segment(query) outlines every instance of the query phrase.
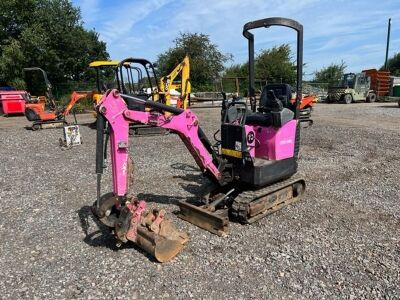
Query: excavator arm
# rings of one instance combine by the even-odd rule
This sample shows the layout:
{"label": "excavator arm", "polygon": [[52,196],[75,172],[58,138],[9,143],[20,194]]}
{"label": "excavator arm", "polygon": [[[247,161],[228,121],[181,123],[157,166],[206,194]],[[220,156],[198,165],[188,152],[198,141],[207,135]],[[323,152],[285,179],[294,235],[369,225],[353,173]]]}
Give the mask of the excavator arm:
{"label": "excavator arm", "polygon": [[[131,240],[144,250],[154,256],[158,261],[163,262],[170,260],[178,254],[188,240],[188,235],[184,232],[177,230],[169,220],[165,219],[166,211],[157,209],[146,213],[146,201],[128,197],[128,184],[132,165],[129,159],[129,123],[133,121],[145,124],[151,124],[174,131],[179,135],[202,170],[216,180],[220,180],[222,176],[214,159],[215,155],[210,144],[199,126],[198,120],[195,114],[191,111],[165,105],[161,103],[121,94],[116,90],[106,92],[97,108],[98,113],[97,121],[96,171],[98,180],[97,191],[98,195],[96,204],[93,208],[93,212],[102,223],[112,228],[118,245]],[[113,193],[100,197],[100,186],[104,154],[106,149],[104,141],[105,129],[108,123],[108,129],[112,167]],[[135,103],[140,103],[153,108],[153,112],[130,110],[129,106]],[[167,112],[172,115],[167,116],[161,112]]]}

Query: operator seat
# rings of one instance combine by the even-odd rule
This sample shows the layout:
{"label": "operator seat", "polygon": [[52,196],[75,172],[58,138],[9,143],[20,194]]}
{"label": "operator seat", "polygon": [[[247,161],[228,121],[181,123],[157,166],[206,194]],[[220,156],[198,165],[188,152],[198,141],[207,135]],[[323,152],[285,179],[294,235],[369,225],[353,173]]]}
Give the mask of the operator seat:
{"label": "operator seat", "polygon": [[247,114],[246,120],[246,124],[251,125],[268,126],[281,127],[288,122],[294,118],[294,114],[293,107],[290,101],[291,99],[291,87],[287,84],[271,84],[264,87],[261,95],[259,109],[258,107],[258,112],[252,112]]}
{"label": "operator seat", "polygon": [[281,101],[284,108],[288,108],[292,110],[292,105],[290,101],[292,97],[291,89],[290,85],[286,84],[267,84],[263,89],[260,100],[260,108],[263,107],[267,108],[271,106],[275,99],[271,99],[271,95],[268,95],[268,91],[272,90],[277,98]]}

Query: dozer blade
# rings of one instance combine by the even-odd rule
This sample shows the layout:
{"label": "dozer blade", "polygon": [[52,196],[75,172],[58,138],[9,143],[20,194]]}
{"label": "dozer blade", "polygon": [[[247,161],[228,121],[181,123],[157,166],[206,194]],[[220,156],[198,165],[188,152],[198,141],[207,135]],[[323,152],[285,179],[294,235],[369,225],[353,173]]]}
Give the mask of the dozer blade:
{"label": "dozer blade", "polygon": [[218,210],[214,212],[205,209],[201,206],[197,206],[189,203],[185,201],[179,201],[178,204],[180,210],[178,213],[178,217],[210,232],[219,236],[225,236],[229,234],[229,222],[227,210]]}
{"label": "dozer blade", "polygon": [[160,262],[167,262],[173,258],[183,249],[184,245],[188,240],[188,236],[186,233],[178,231],[168,220],[164,220],[161,224],[159,233],[152,232],[148,227],[142,226],[138,226],[137,231],[137,235],[136,244],[154,257]]}

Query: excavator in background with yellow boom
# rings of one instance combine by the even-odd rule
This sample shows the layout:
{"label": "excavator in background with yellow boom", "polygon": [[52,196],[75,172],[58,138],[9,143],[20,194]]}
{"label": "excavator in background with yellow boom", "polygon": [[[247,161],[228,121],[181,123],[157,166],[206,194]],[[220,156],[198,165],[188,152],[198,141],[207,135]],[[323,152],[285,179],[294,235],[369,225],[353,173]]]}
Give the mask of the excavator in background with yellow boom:
{"label": "excavator in background with yellow boom", "polygon": [[[186,55],[182,61],[167,75],[160,78],[159,87],[159,92],[163,99],[163,103],[170,106],[174,106],[185,109],[189,106],[190,95],[191,91],[190,74],[190,64],[189,57]],[[178,92],[179,90],[180,95],[175,99],[174,91]],[[175,81],[180,74],[180,82]]]}

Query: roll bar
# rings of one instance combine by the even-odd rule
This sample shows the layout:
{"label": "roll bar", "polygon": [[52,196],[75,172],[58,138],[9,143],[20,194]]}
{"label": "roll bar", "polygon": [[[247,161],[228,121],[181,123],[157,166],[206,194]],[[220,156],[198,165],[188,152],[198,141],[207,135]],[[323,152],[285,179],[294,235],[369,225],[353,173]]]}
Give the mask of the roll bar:
{"label": "roll bar", "polygon": [[41,68],[37,67],[30,67],[28,68],[24,68],[22,69],[26,72],[33,71],[38,71],[42,73],[45,83],[49,100],[50,107],[53,109],[55,109],[56,108],[54,96],[52,92],[52,86],[49,80],[48,79],[47,73]]}
{"label": "roll bar", "polygon": [[278,17],[272,17],[258,20],[246,23],[243,28],[243,35],[248,41],[249,69],[249,94],[250,98],[254,98],[255,96],[254,80],[255,76],[254,65],[254,36],[249,30],[260,28],[268,28],[272,26],[282,26],[290,28],[297,32],[297,70],[296,101],[296,120],[298,117],[299,111],[299,107],[302,95],[302,77],[303,55],[303,26],[298,22],[294,20],[286,18]]}
{"label": "roll bar", "polygon": [[[158,81],[157,77],[153,64],[149,61],[145,59],[139,58],[134,58],[130,57],[123,60],[118,63],[117,67],[120,72],[120,76],[117,76],[117,80],[118,88],[123,94],[125,92],[124,87],[124,82],[122,70],[122,66],[126,63],[136,63],[142,65],[146,71],[146,72],[151,90],[153,90],[153,86],[151,82],[151,76],[149,72],[149,68],[152,71],[156,82],[157,83]],[[139,76],[142,76],[141,72]]]}

